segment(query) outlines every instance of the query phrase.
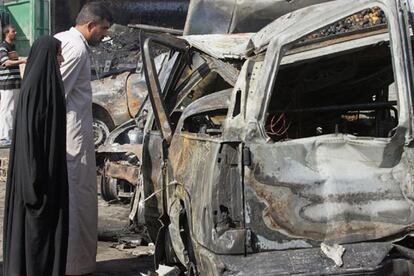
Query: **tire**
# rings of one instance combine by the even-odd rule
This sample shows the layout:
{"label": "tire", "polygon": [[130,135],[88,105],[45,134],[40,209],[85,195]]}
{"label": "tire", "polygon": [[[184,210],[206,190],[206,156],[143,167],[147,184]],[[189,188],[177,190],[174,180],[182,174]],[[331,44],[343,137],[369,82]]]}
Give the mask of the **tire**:
{"label": "tire", "polygon": [[115,200],[119,200],[117,193],[117,180],[112,178],[107,177],[105,174],[105,169],[100,176],[101,194],[102,199],[108,202],[111,201]]}
{"label": "tire", "polygon": [[106,139],[109,135],[110,131],[108,125],[103,121],[97,118],[93,118],[93,128],[94,140],[95,148],[97,148],[104,143]]}

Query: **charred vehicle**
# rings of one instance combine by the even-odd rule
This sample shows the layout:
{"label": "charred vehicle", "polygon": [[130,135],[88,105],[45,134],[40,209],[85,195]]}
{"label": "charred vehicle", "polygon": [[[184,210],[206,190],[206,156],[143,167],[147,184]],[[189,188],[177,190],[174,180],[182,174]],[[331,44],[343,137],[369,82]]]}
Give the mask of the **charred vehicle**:
{"label": "charred vehicle", "polygon": [[[100,145],[105,141],[109,134],[115,127],[120,125],[127,121],[132,117],[136,115],[137,110],[145,98],[147,90],[140,87],[140,86],[145,85],[145,79],[141,73],[127,71],[120,74],[116,73],[110,76],[94,80],[91,83],[93,94],[93,121],[94,141],[96,147]],[[139,88],[137,89],[131,90],[132,86]],[[131,93],[134,91],[135,95]]]}
{"label": "charred vehicle", "polygon": [[[95,145],[97,147],[104,143],[110,132],[123,123],[136,116],[139,109],[147,96],[147,90],[142,65],[140,49],[139,36],[140,30],[133,28],[115,24],[112,25],[104,42],[97,46],[92,48],[92,79],[91,83],[93,95],[93,125]],[[161,68],[166,59],[166,55],[162,53],[162,49],[157,48],[153,51],[157,55],[156,62],[157,68]],[[161,28],[164,31],[173,31],[169,29]],[[153,27],[154,32],[159,30]]]}
{"label": "charred vehicle", "polygon": [[[104,143],[110,132],[127,121],[136,116],[141,106],[144,102],[147,96],[147,89],[144,75],[142,69],[142,63],[138,57],[134,68],[125,68],[117,69],[106,72],[100,73],[100,76],[95,78],[91,83],[93,94],[93,125],[95,146],[97,147]],[[166,59],[166,54],[160,54],[156,60],[157,68],[161,68]]]}
{"label": "charred vehicle", "polygon": [[[258,32],[234,35],[202,35],[178,37],[143,37],[143,59],[149,97],[134,120],[114,131],[99,151],[111,157],[105,166],[104,178],[121,180],[131,184],[131,220],[146,226],[156,245],[156,262],[177,263],[191,274],[213,275],[342,274],[407,275],[414,272],[413,230],[414,226],[413,72],[412,32],[405,3],[397,0],[367,0],[355,1],[337,0],[304,8],[282,16]],[[155,44],[171,48],[168,60],[158,74],[150,51]],[[113,196],[120,196],[120,185],[116,183],[108,188]]]}
{"label": "charred vehicle", "polygon": [[91,83],[93,98],[93,125],[95,148],[104,143],[111,130],[122,124],[135,116],[138,109],[145,98],[147,90],[145,86],[145,80],[141,68],[139,60],[139,42],[135,41],[139,38],[138,32],[127,27],[115,24],[109,29],[107,38],[99,45],[92,48],[92,79]]}

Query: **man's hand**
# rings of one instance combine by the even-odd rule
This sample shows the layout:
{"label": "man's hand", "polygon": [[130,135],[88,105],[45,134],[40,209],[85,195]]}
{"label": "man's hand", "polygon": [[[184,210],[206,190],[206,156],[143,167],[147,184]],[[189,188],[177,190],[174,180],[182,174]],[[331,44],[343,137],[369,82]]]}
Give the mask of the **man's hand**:
{"label": "man's hand", "polygon": [[27,62],[27,60],[25,59],[12,60],[8,59],[10,60],[5,61],[2,65],[6,67],[16,66],[22,64],[26,64]]}

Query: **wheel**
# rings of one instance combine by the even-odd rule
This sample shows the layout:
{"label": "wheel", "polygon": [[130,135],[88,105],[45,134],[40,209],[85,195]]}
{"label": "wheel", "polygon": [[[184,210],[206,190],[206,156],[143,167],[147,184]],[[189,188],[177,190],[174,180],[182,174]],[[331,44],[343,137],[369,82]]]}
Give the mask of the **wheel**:
{"label": "wheel", "polygon": [[117,180],[118,179],[107,177],[105,174],[105,169],[100,176],[101,193],[101,197],[106,201],[118,200]]}
{"label": "wheel", "polygon": [[94,140],[95,148],[99,147],[100,145],[104,143],[110,132],[109,128],[105,122],[97,118],[93,118],[93,128]]}

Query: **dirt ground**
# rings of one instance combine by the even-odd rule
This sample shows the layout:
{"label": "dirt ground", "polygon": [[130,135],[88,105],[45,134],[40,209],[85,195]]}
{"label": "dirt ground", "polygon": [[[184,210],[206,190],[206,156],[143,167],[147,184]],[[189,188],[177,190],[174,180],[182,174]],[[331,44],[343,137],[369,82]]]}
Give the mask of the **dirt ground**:
{"label": "dirt ground", "polygon": [[[145,253],[151,251],[151,247],[144,247],[134,248],[127,250],[122,250],[111,247],[115,244],[112,242],[106,242],[98,241],[97,266],[97,271],[92,275],[97,276],[136,276],[141,275],[140,272],[146,274],[149,270],[153,270],[153,257]],[[98,232],[115,231],[123,229],[127,224],[129,206],[117,203],[113,204],[109,204],[105,202],[99,197],[98,206],[99,219],[98,226]],[[4,211],[5,183],[0,181],[0,249],[2,248],[3,234],[3,215]],[[8,157],[8,150],[0,149],[0,158]],[[2,250],[0,250],[0,266],[2,266],[3,254]],[[144,254],[144,256],[137,257],[136,254]],[[2,275],[2,269],[0,269],[0,276]]]}

